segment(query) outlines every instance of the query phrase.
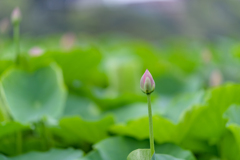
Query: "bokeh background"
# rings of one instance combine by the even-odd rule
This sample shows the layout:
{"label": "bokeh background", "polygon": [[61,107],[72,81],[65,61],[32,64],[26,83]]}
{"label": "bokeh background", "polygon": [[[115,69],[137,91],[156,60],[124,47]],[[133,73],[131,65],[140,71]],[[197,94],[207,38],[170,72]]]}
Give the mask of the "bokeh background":
{"label": "bokeh background", "polygon": [[[240,83],[240,77],[239,71],[240,65],[240,31],[240,1],[230,0],[102,0],[0,0],[0,75],[5,78],[7,70],[13,66],[16,56],[13,38],[13,28],[10,17],[13,9],[18,5],[22,12],[22,20],[20,26],[20,48],[22,59],[22,64],[20,68],[30,73],[36,73],[32,80],[36,80],[36,82],[29,81],[28,92],[23,84],[18,85],[18,78],[6,79],[3,88],[8,91],[13,103],[10,104],[11,112],[3,111],[0,115],[0,122],[18,121],[21,125],[17,124],[15,129],[0,135],[0,153],[7,156],[15,156],[19,154],[15,148],[16,139],[10,137],[20,130],[23,134],[24,145],[21,150],[21,154],[34,150],[39,151],[47,151],[51,148],[64,148],[73,147],[88,153],[94,149],[93,145],[110,136],[122,135],[141,140],[147,139],[148,132],[146,123],[146,133],[125,132],[122,128],[117,128],[119,124],[127,124],[131,121],[147,116],[146,97],[140,90],[139,82],[142,75],[147,68],[154,77],[156,85],[155,91],[152,95],[153,110],[154,114],[165,118],[175,125],[179,123],[186,110],[197,104],[202,103],[202,93],[217,86],[228,83]],[[220,151],[218,142],[205,135],[199,138],[203,145],[197,148],[195,142],[189,143],[183,140],[180,144],[173,136],[168,139],[157,138],[157,143],[171,142],[191,151],[200,160],[218,160],[231,157],[229,160],[236,160],[230,154]],[[46,87],[56,90],[57,94],[40,90],[47,96],[53,97],[52,102],[58,113],[46,109],[45,101],[38,102],[38,89]],[[64,91],[56,85],[53,77],[43,71],[38,71],[49,65],[56,67],[63,74],[63,78],[58,81],[65,87]],[[88,125],[88,121],[95,121],[85,135],[79,131]],[[43,114],[32,114],[36,110],[43,106]],[[27,113],[17,109],[19,106],[26,106]],[[36,95],[29,103],[25,104],[31,94]],[[42,135],[41,125],[45,126],[47,133]],[[19,112],[18,116],[10,113],[14,110]],[[31,124],[30,128],[21,126],[26,123]],[[108,115],[113,115],[115,120],[109,120]],[[18,90],[18,94],[11,94],[14,89]],[[126,156],[128,151],[120,155]],[[43,75],[40,79],[37,74]],[[194,130],[197,132],[203,127]],[[47,118],[42,119],[46,114]],[[33,112],[29,111],[33,108]]]}
{"label": "bokeh background", "polygon": [[149,0],[135,0],[131,1],[125,0],[27,0],[15,1],[11,0],[7,1],[2,0],[0,5],[1,13],[1,19],[8,18],[12,9],[16,6],[20,6],[24,16],[22,25],[22,33],[25,35],[45,35],[55,33],[61,34],[65,32],[71,32],[95,35],[117,33],[143,39],[161,41],[174,37],[180,37],[205,40],[215,40],[220,37],[224,36],[228,36],[236,38],[239,37],[238,29],[240,24],[239,19],[239,2],[233,1],[204,0],[200,2],[196,0]]}
{"label": "bokeh background", "polygon": [[[21,30],[22,38],[32,42],[31,44],[22,42],[21,52],[28,52],[32,49],[44,47],[48,44],[49,48],[56,49],[60,46],[66,48],[74,47],[74,45],[87,45],[90,43],[94,43],[100,47],[102,52],[107,52],[103,57],[109,57],[115,54],[124,57],[131,56],[133,61],[140,63],[134,67],[139,69],[136,73],[138,78],[145,68],[151,68],[164,67],[162,63],[155,64],[149,60],[155,56],[160,57],[159,60],[167,59],[166,63],[177,68],[166,67],[163,69],[153,69],[152,73],[154,76],[162,74],[170,75],[176,75],[181,82],[181,74],[191,74],[191,72],[198,70],[201,78],[197,78],[208,86],[208,82],[211,75],[219,78],[219,82],[223,80],[227,80],[234,81],[238,80],[237,69],[234,62],[229,62],[229,59],[234,59],[234,56],[238,56],[238,42],[239,36],[238,29],[240,25],[238,6],[238,2],[232,1],[219,1],[215,0],[205,1],[171,0],[158,0],[146,1],[142,0],[136,1],[116,0],[28,0],[14,1],[0,1],[1,37],[11,39],[12,33],[12,28],[9,20],[11,12],[15,6],[20,6],[23,16],[21,26]],[[56,38],[50,43],[42,44],[37,41],[45,38],[49,40],[49,37]],[[149,57],[144,66],[137,57],[142,56],[136,52],[141,52],[143,58]],[[178,90],[180,87],[171,87],[172,83],[170,83],[167,90]],[[123,57],[122,62],[118,62],[120,66],[133,62],[126,62]],[[223,61],[228,62],[228,66],[224,65]],[[15,55],[13,53],[7,56]],[[1,47],[2,51],[5,48]]]}
{"label": "bokeh background", "polygon": [[[173,83],[177,85],[183,81],[186,81],[185,76],[190,76],[194,72],[193,77],[198,75],[202,78],[196,78],[200,81],[203,81],[205,87],[209,85],[211,77],[218,77],[219,81],[238,81],[238,77],[234,57],[238,57],[238,42],[239,36],[238,29],[240,25],[239,21],[240,13],[238,10],[239,2],[231,1],[219,1],[215,0],[205,1],[171,0],[136,0],[132,1],[124,0],[26,0],[16,1],[11,0],[7,1],[0,1],[0,17],[1,39],[5,38],[11,41],[12,33],[12,27],[10,21],[11,10],[18,5],[22,11],[21,36],[22,34],[21,51],[26,53],[47,47],[53,49],[63,48],[70,49],[75,46],[85,46],[91,44],[98,47],[102,53],[106,52],[100,62],[112,66],[113,62],[109,62],[110,57],[120,56],[122,60],[118,60],[119,66],[127,65],[131,60],[124,61],[124,57],[130,56],[132,60],[138,63],[133,70],[137,69],[136,74],[139,78],[140,74],[147,68],[151,69],[160,67],[160,69],[153,69],[152,73],[155,77],[172,75],[178,77],[173,79],[179,82]],[[1,46],[1,50],[8,49],[8,55],[1,54],[1,57],[13,58],[14,54],[9,48]],[[171,81],[170,84],[162,86],[169,87],[167,92],[173,90],[177,91],[182,87],[172,86]],[[160,60],[166,59],[165,63],[159,63],[155,64],[150,59],[156,56]],[[49,39],[50,36],[53,40],[50,43],[43,39]],[[166,65],[171,65],[175,67],[166,67]],[[142,57],[145,62],[140,62]],[[226,66],[223,62],[230,63]],[[109,70],[113,69],[105,66]],[[233,62],[229,62],[230,58]],[[149,58],[147,62],[146,57]],[[106,63],[102,61],[109,61]]]}

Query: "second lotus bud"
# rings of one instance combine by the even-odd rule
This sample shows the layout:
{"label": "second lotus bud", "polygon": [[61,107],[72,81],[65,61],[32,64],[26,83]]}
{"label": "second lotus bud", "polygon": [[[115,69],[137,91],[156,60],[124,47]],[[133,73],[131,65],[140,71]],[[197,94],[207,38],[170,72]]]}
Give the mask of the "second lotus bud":
{"label": "second lotus bud", "polygon": [[16,7],[13,11],[11,17],[12,22],[14,25],[18,25],[20,23],[21,19],[21,12],[19,8],[20,7]]}

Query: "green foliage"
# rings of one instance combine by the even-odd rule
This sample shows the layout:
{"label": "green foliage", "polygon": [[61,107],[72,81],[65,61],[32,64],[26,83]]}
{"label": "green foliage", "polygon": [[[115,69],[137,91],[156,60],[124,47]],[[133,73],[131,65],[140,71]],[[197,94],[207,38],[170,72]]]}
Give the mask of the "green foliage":
{"label": "green foliage", "polygon": [[[111,41],[113,39],[100,41],[96,40],[90,42],[86,39],[78,41],[73,48],[65,49],[59,47],[58,39],[55,37],[37,41],[23,40],[23,60],[21,65],[15,65],[12,60],[15,59],[10,51],[12,47],[11,43],[0,41],[1,50],[0,63],[0,160],[28,160],[32,159],[61,160],[121,160],[150,159],[149,153],[149,133],[147,103],[147,97],[140,91],[139,84],[141,76],[146,68],[150,70],[156,82],[156,90],[152,93],[153,125],[155,144],[155,160],[212,160],[217,159],[240,160],[240,121],[239,117],[240,111],[240,85],[232,82],[239,82],[240,78],[238,74],[239,62],[236,58],[239,54],[233,41],[224,40],[219,43],[203,46],[199,44],[195,47],[191,44],[177,43],[161,44],[162,47],[155,47],[147,43],[128,39]],[[42,55],[25,54],[37,43],[44,51]],[[233,49],[234,53],[224,55]]]}
{"label": "green foliage", "polygon": [[69,94],[67,98],[67,99],[63,116],[79,116],[84,119],[91,120],[98,119],[101,115],[101,111],[97,105],[94,102],[87,98],[81,97],[75,94]]}
{"label": "green foliage", "polygon": [[137,150],[136,150],[132,152],[128,155],[127,160],[140,160],[138,159],[145,160],[151,160],[149,159],[154,160],[184,160],[182,159],[176,158],[172,156],[161,154],[154,154],[151,159],[151,153],[150,149],[139,149]]}
{"label": "green foliage", "polygon": [[10,112],[13,117],[13,119],[19,121],[23,123],[32,122],[40,120],[44,116],[49,116],[55,118],[60,117],[63,111],[64,103],[65,105],[66,90],[61,76],[61,72],[59,68],[55,65],[51,65],[51,66],[40,69],[33,73],[29,73],[25,71],[18,69],[10,69],[2,76],[1,83],[3,90],[6,102],[7,108],[8,106]]}
{"label": "green foliage", "polygon": [[225,134],[223,139],[221,143],[220,141],[220,147],[222,152],[222,157],[229,159],[236,160],[240,158],[240,155],[238,154],[240,151],[240,120],[238,115],[240,114],[240,106],[238,105],[233,105],[225,112],[224,117],[228,119],[228,121],[227,126],[228,130]]}
{"label": "green foliage", "polygon": [[[164,118],[164,116],[154,116],[153,120],[155,140],[159,143],[168,142],[172,142],[180,145],[185,147],[198,153],[211,152],[212,154],[216,154],[216,149],[215,145],[221,140],[221,138],[226,130],[226,120],[222,117],[226,109],[232,104],[239,104],[240,102],[237,95],[239,95],[240,89],[239,85],[230,84],[225,86],[204,92],[204,98],[190,99],[185,99],[190,102],[184,102],[187,104],[191,104],[191,108],[187,108],[182,110],[181,115],[178,120],[177,124],[172,123],[176,120],[176,114],[173,119],[168,119]],[[117,124],[111,127],[111,131],[118,134],[123,135],[131,136],[140,139],[144,139],[148,137],[148,121],[147,117],[132,120],[127,123],[123,124]],[[179,102],[173,107],[171,103],[171,110],[167,110],[166,115],[169,118],[169,112],[174,112],[179,114]],[[200,93],[201,97],[203,96],[203,93]],[[134,117],[134,114],[131,115]],[[188,105],[184,106],[187,107]]]}
{"label": "green foliage", "polygon": [[[131,151],[138,149],[136,148],[147,148],[150,142],[146,141],[138,141],[130,138],[122,137],[112,137],[114,138],[109,138],[100,142],[95,145],[94,146],[94,150],[92,151],[88,154],[82,159],[80,160],[112,160],[110,159],[118,160],[127,159],[128,154],[130,154],[134,153],[133,157],[135,157],[135,153]],[[162,155],[167,154],[168,154],[177,158],[183,158],[186,160],[195,160],[195,159],[191,152],[186,150],[184,150],[177,146],[172,144],[164,144],[160,145],[156,145],[156,151]],[[149,155],[150,158],[150,153],[145,153]]]}
{"label": "green foliage", "polygon": [[62,69],[65,82],[69,85],[73,85],[74,87],[80,87],[78,86],[74,86],[75,85],[79,85],[74,83],[83,83],[85,85],[91,84],[92,85],[97,85],[97,86],[102,84],[104,76],[102,76],[102,73],[98,70],[98,66],[101,61],[102,56],[98,49],[93,47],[88,47],[90,48],[82,49],[73,49],[72,51],[68,53],[62,52],[53,52],[47,53],[45,54],[50,54],[50,58],[51,56],[59,65]]}
{"label": "green foliage", "polygon": [[8,158],[2,155],[0,155],[0,159],[1,158],[4,160],[24,160],[28,159],[41,160],[74,160],[79,159],[83,155],[82,151],[78,150],[75,150],[71,148],[67,149],[51,149],[50,151],[46,152],[32,152],[28,153],[18,156],[10,158]]}
{"label": "green foliage", "polygon": [[[137,159],[146,160],[150,160],[152,156],[151,157],[151,153],[150,149],[138,149],[134,151],[133,151],[128,155],[127,160],[139,160]],[[152,159],[153,160],[155,160],[155,154]]]}
{"label": "green foliage", "polygon": [[61,132],[65,132],[68,133],[68,136],[78,137],[80,140],[85,141],[91,143],[95,143],[107,137],[108,135],[107,131],[108,131],[109,126],[111,126],[114,122],[113,118],[110,116],[109,116],[97,121],[85,121],[80,118],[81,117],[76,117],[64,118],[59,121],[59,124],[63,131]]}

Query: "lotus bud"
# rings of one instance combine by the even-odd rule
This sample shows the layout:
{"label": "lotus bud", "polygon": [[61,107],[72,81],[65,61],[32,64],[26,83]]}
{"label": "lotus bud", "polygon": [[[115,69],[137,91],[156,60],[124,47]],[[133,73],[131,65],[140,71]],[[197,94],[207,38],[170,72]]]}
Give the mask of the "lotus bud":
{"label": "lotus bud", "polygon": [[210,63],[212,58],[212,54],[209,49],[204,49],[206,50],[203,50],[202,54],[201,52],[202,59],[204,63],[209,64]]}
{"label": "lotus bud", "polygon": [[21,12],[19,8],[20,7],[16,7],[13,11],[11,17],[12,23],[15,25],[19,24],[21,20]]}
{"label": "lotus bud", "polygon": [[41,56],[44,52],[44,50],[39,47],[34,47],[29,50],[29,55],[33,57],[37,57]]}
{"label": "lotus bud", "polygon": [[143,92],[147,94],[149,94],[153,92],[155,88],[155,83],[151,74],[147,69],[141,78],[140,83],[140,87]]}
{"label": "lotus bud", "polygon": [[211,73],[210,77],[210,81],[209,82],[210,86],[212,86],[212,87],[221,85],[222,81],[223,81],[223,77],[221,72],[219,71],[221,70],[215,70]]}
{"label": "lotus bud", "polygon": [[73,48],[76,42],[76,35],[73,33],[67,33],[63,35],[61,39],[61,47],[62,45],[64,49],[69,50]]}

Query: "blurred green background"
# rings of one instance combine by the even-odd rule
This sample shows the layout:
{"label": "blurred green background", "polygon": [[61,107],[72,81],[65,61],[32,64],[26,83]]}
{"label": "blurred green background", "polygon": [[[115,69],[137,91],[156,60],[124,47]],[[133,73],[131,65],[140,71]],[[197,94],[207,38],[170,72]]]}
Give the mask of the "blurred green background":
{"label": "blurred green background", "polygon": [[[240,88],[238,84],[240,80],[239,68],[240,46],[239,40],[240,14],[238,1],[210,0],[165,0],[140,2],[113,0],[0,0],[0,127],[0,160],[38,159],[55,160],[124,160],[132,150],[139,148],[148,148],[147,98],[140,90],[140,79],[145,70],[149,70],[154,78],[156,85],[155,91],[152,95],[156,148],[156,152],[187,160],[240,160],[240,143],[239,98]],[[13,39],[13,28],[10,18],[12,11],[16,6],[20,7],[22,14],[20,46],[21,57],[19,66],[15,64],[16,57],[15,46]]]}

